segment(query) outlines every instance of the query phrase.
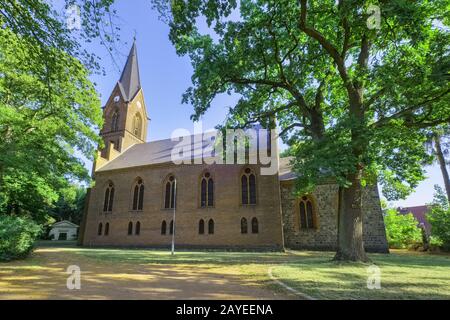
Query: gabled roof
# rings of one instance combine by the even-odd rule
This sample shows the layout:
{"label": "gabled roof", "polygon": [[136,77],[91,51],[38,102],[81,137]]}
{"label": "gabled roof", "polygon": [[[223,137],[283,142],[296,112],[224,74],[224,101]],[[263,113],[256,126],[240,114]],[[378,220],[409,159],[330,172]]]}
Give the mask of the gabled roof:
{"label": "gabled roof", "polygon": [[65,220],[62,221],[54,223],[51,227],[54,228],[52,227],[57,227],[65,225],[71,227],[78,228],[79,226],[69,221]]}
{"label": "gabled roof", "polygon": [[129,54],[128,58],[119,81],[118,80],[118,84],[124,99],[127,102],[131,101],[134,98],[141,88],[137,53],[136,42],[134,42]]}
{"label": "gabled roof", "polygon": [[[116,158],[96,170],[96,172],[102,172],[137,167],[159,164],[169,163],[173,163],[172,154],[173,150],[178,151],[182,150],[184,151],[191,150],[190,154],[181,153],[176,160],[190,160],[205,157],[207,158],[213,156],[212,152],[216,143],[216,137],[211,133],[211,134],[184,136],[175,141],[168,139],[138,144],[132,146],[126,150]],[[291,170],[285,162],[286,170]]]}

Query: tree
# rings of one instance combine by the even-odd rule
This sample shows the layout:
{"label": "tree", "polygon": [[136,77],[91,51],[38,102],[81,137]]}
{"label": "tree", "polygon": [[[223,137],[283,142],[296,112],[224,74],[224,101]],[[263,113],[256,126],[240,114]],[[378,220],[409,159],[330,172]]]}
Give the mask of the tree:
{"label": "tree", "polygon": [[450,201],[450,176],[447,167],[450,163],[450,162],[447,158],[450,148],[450,127],[441,126],[431,129],[429,135],[429,139],[427,142],[429,148],[439,164],[443,179],[447,197],[447,200]]}
{"label": "tree", "polygon": [[[298,192],[309,191],[324,178],[334,177],[339,185],[338,249],[335,260],[367,261],[362,236],[362,195],[365,185],[380,180],[390,199],[406,196],[424,177],[421,165],[431,161],[423,145],[427,137],[423,129],[450,121],[449,82],[435,83],[433,73],[443,57],[448,56],[449,35],[445,26],[449,20],[444,14],[447,1],[379,1],[379,7],[368,9],[368,5],[378,3],[374,1],[309,1],[305,0],[249,1],[199,0],[166,2],[154,0],[155,6],[169,23],[171,39],[179,55],[189,55],[194,69],[193,84],[183,96],[183,102],[193,104],[195,112],[192,118],[197,121],[209,108],[213,99],[220,93],[234,93],[240,95],[240,100],[229,112],[227,126],[242,127],[258,122],[267,127],[276,118],[283,138],[295,151],[294,169],[299,176],[297,187]],[[377,8],[381,9],[380,23],[373,28],[370,22],[377,21]],[[199,25],[203,17],[209,29],[202,33]]]}
{"label": "tree", "polygon": [[72,185],[67,188],[60,190],[58,200],[50,211],[50,215],[58,221],[68,220],[76,224],[80,225],[83,215],[86,196],[86,189],[82,187],[74,185]]}
{"label": "tree", "polygon": [[100,141],[97,132],[102,123],[102,117],[99,98],[89,77],[92,72],[100,70],[96,56],[82,49],[82,40],[91,41],[99,36],[104,45],[116,39],[111,36],[114,32],[104,33],[100,25],[101,18],[111,14],[110,9],[111,1],[66,1],[66,5],[79,4],[83,9],[81,16],[82,31],[70,30],[63,17],[59,16],[47,1],[37,0],[0,0],[0,7],[0,96],[0,213],[9,214],[30,214],[39,224],[48,220],[48,211],[57,200],[61,190],[68,187],[72,181],[82,180],[89,181],[89,176],[83,164],[77,157],[75,151],[92,159]]}
{"label": "tree", "polygon": [[433,202],[431,206],[431,211],[427,215],[427,219],[431,225],[431,231],[432,237],[436,239],[441,242],[443,246],[446,250],[450,250],[450,209],[449,202],[445,194],[441,188],[437,184],[435,187],[435,194]]}

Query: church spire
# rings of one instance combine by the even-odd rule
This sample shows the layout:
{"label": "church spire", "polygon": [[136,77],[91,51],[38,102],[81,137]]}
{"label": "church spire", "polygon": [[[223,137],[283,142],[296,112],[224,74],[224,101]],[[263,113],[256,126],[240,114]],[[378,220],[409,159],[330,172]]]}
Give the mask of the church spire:
{"label": "church spire", "polygon": [[126,102],[131,101],[135,96],[141,88],[138,61],[136,43],[136,39],[134,39],[132,48],[131,49],[126,63],[120,79],[118,83],[122,94]]}

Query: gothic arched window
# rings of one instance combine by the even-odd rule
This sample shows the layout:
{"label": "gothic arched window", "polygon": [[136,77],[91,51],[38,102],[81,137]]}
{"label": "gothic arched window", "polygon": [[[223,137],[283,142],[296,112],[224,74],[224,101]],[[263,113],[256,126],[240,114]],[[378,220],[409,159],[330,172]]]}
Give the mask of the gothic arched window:
{"label": "gothic arched window", "polygon": [[111,131],[115,132],[119,130],[119,121],[120,115],[118,111],[115,111],[112,117],[111,127]]}
{"label": "gothic arched window", "polygon": [[106,223],[105,226],[105,230],[104,235],[107,236],[109,235],[109,223]]}
{"label": "gothic arched window", "polygon": [[174,176],[170,175],[166,181],[165,183],[164,192],[164,208],[168,209],[172,209],[175,207],[176,199],[176,180]]}
{"label": "gothic arched window", "polygon": [[303,229],[312,229],[316,228],[316,212],[312,199],[308,196],[303,196],[299,201],[299,214],[300,228]]}
{"label": "gothic arched window", "polygon": [[251,222],[252,233],[255,234],[259,233],[259,228],[258,221],[256,217],[254,217]]}
{"label": "gothic arched window", "polygon": [[137,113],[134,118],[133,123],[133,134],[138,137],[141,138],[142,130],[142,118],[140,114],[138,113]]}
{"label": "gothic arched window", "polygon": [[101,236],[102,235],[102,231],[103,227],[102,223],[99,223],[98,228],[98,236]]}
{"label": "gothic arched window", "polygon": [[208,223],[208,234],[214,234],[214,223],[213,219],[210,219]]}
{"label": "gothic arched window", "polygon": [[132,235],[133,229],[133,223],[131,222],[129,222],[128,227],[128,235]]}
{"label": "gothic arched window", "polygon": [[203,219],[202,218],[199,222],[199,231],[198,231],[200,235],[203,235],[205,232],[205,224]]}
{"label": "gothic arched window", "polygon": [[139,221],[136,223],[135,230],[135,235],[140,235],[141,223]]}
{"label": "gothic arched window", "polygon": [[165,220],[164,220],[161,225],[161,235],[166,235],[167,231],[167,224]]}
{"label": "gothic arched window", "polygon": [[200,203],[201,207],[210,207],[214,206],[214,182],[209,172],[205,172],[207,173],[204,173],[201,179],[201,192]]}
{"label": "gothic arched window", "polygon": [[248,229],[247,220],[246,218],[242,218],[241,221],[241,234],[246,234],[248,233]]}
{"label": "gothic arched window", "polygon": [[139,178],[136,182],[136,183],[133,189],[133,199],[132,210],[136,211],[140,211],[143,210],[144,187],[143,180]]}
{"label": "gothic arched window", "polygon": [[256,203],[256,176],[250,168],[246,168],[244,172],[241,177],[241,199],[243,205],[255,205]]}
{"label": "gothic arched window", "polygon": [[104,203],[103,210],[105,212],[112,212],[113,207],[114,195],[114,186],[112,182],[111,181],[105,191]]}

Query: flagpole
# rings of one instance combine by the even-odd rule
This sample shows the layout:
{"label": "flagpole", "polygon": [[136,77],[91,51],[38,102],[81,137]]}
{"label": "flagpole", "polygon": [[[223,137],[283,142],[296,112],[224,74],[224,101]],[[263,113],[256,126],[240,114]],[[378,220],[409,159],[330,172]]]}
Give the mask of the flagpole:
{"label": "flagpole", "polygon": [[174,255],[175,251],[175,237],[176,213],[176,203],[177,185],[177,181],[175,178],[174,185],[174,195],[173,193],[174,200],[173,217],[173,221],[172,240],[171,250],[171,254]]}

